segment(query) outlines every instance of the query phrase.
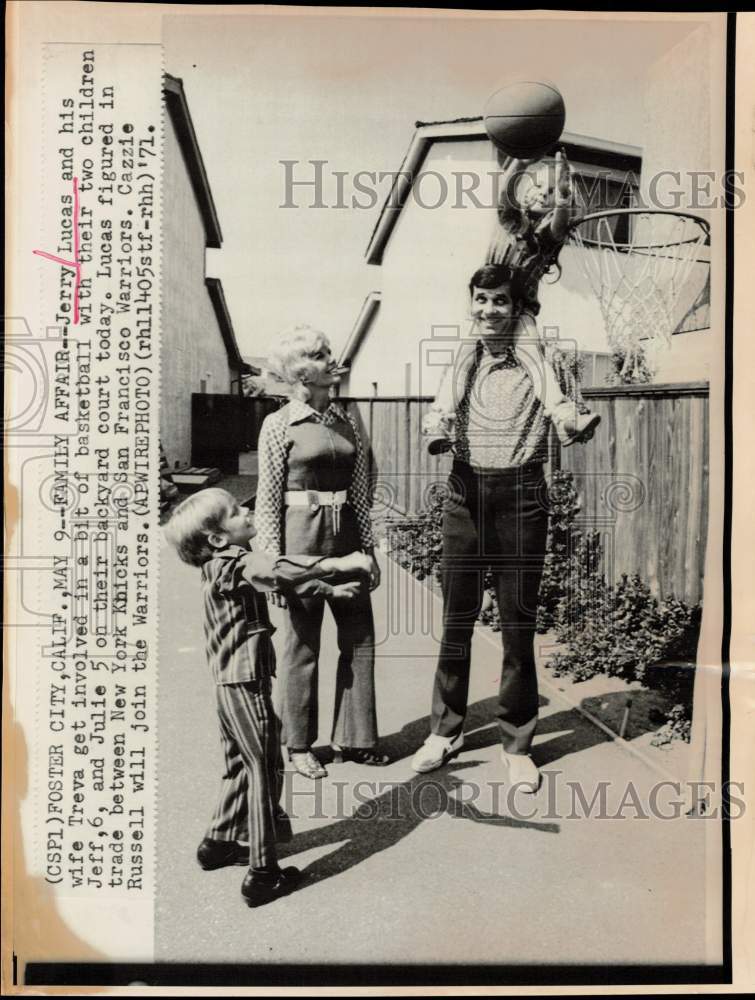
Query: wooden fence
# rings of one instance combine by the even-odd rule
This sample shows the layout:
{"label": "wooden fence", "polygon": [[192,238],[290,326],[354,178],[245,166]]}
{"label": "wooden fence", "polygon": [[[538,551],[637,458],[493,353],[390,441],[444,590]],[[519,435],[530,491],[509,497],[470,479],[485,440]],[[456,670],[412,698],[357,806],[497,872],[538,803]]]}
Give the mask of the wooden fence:
{"label": "wooden fence", "polygon": [[433,484],[446,482],[451,465],[450,455],[433,457],[428,454],[426,441],[421,434],[421,423],[432,402],[432,397],[368,397],[341,400],[360,426],[364,440],[368,445],[368,469],[374,492],[376,506],[390,509],[398,513],[415,513],[423,507]]}
{"label": "wooden fence", "polygon": [[[595,387],[583,391],[586,401],[603,419],[591,443],[560,450],[553,441],[550,466],[572,472],[581,500],[578,528],[602,532],[606,575],[615,580],[623,573],[638,573],[656,594],[697,602],[702,596],[708,509],[708,383],[674,385]],[[369,470],[374,487],[376,508],[409,514],[421,509],[433,484],[446,481],[451,462],[450,456],[430,457],[420,433],[421,421],[432,400],[428,397],[377,397],[342,400],[361,425],[364,440],[369,443]]]}
{"label": "wooden fence", "polygon": [[708,516],[708,466],[709,426],[707,382],[694,384],[603,387],[584,390],[585,400],[603,419],[591,443],[560,450],[560,466],[573,474],[582,502],[580,525],[586,530],[599,529],[603,535],[607,574],[615,579],[623,573],[638,573],[657,595],[678,597],[696,603],[702,596]]}

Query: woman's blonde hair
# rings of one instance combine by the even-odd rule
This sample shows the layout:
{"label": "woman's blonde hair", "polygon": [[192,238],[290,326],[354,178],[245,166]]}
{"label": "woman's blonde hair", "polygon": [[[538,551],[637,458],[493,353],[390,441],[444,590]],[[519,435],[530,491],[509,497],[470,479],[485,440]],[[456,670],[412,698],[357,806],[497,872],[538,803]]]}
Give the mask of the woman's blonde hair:
{"label": "woman's blonde hair", "polygon": [[316,370],[311,357],[323,348],[331,349],[328,339],[323,333],[307,325],[298,325],[289,328],[282,332],[276,345],[267,357],[267,368],[280,379],[293,387],[296,397],[307,400],[310,395],[307,385]]}

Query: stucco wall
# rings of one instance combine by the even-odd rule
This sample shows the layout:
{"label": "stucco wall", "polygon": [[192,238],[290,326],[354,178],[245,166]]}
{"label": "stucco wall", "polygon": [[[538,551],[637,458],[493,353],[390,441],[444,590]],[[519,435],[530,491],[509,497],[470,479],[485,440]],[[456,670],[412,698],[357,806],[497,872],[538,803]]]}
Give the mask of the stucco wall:
{"label": "stucco wall", "polygon": [[[701,205],[702,198],[693,189],[701,183],[694,178],[695,172],[717,170],[717,177],[721,177],[722,165],[714,161],[711,146],[711,108],[713,57],[709,28],[703,25],[675,46],[652,66],[648,74],[644,100],[645,140],[641,189],[647,204],[695,212],[711,221],[711,213]],[[656,381],[683,381],[686,374],[692,380],[709,378],[711,349],[722,342],[720,312],[714,305],[710,334],[699,331],[677,334],[673,337],[670,349],[660,355]],[[716,192],[716,182],[706,181],[702,189],[710,185],[711,194]],[[662,176],[661,171],[679,172],[680,177]],[[718,128],[722,127],[723,116],[719,114]],[[658,178],[651,192],[651,183],[654,176]]]}
{"label": "stucco wall", "polygon": [[162,274],[163,288],[161,408],[160,419],[161,439],[169,464],[191,461],[191,393],[200,391],[202,379],[207,379],[206,392],[231,392],[231,373],[224,344],[205,284],[205,231],[178,143],[170,119],[166,113],[165,129],[163,226],[164,230]]}

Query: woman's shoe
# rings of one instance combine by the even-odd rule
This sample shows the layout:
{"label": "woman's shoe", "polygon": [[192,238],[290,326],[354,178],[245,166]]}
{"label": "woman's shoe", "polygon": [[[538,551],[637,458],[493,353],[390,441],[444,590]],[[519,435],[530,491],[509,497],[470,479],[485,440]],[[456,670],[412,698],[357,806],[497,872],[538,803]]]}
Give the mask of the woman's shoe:
{"label": "woman's shoe", "polygon": [[392,762],[389,755],[382,753],[378,750],[369,748],[364,748],[342,747],[336,745],[332,745],[334,763],[342,763],[350,761],[369,766],[385,766]]}
{"label": "woman's shoe", "polygon": [[327,771],[315,756],[310,750],[294,750],[288,749],[288,756],[289,760],[293,765],[294,769],[299,773],[308,778],[314,780],[320,779],[327,776]]}

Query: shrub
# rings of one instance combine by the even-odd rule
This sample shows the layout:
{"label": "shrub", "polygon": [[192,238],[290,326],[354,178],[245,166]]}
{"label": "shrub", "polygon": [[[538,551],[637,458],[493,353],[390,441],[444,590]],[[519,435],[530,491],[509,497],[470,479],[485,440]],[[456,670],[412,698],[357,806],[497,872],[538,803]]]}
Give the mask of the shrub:
{"label": "shrub", "polygon": [[687,706],[683,704],[676,704],[670,709],[666,722],[651,740],[652,745],[660,747],[669,744],[672,740],[679,739],[689,743],[691,730],[691,718]]}
{"label": "shrub", "polygon": [[577,351],[573,349],[564,349],[553,344],[548,353],[551,361],[557,371],[560,369],[567,372],[577,386],[582,386],[584,382],[585,364],[583,356]]}
{"label": "shrub", "polygon": [[608,385],[635,384],[647,384],[653,380],[654,372],[648,360],[646,353],[639,345],[632,349],[626,350],[619,348],[613,351],[611,357],[612,368],[605,379]]}
{"label": "shrub", "polygon": [[579,499],[571,474],[559,470],[554,473],[549,484],[548,492],[550,513],[547,546],[539,597],[537,631],[542,633],[548,631],[556,625],[565,582],[569,578],[570,546],[573,530],[573,524],[580,507]]}
{"label": "shrub", "polygon": [[599,586],[600,598],[586,614],[575,613],[572,606],[556,628],[556,636],[566,647],[551,664],[558,673],[568,673],[582,680],[603,673],[630,681],[637,681],[681,694],[692,671],[687,668],[686,673],[664,673],[658,665],[674,658],[694,656],[700,619],[700,607],[692,607],[673,598],[660,602],[652,596],[650,589],[637,575],[629,576],[624,575],[616,586],[607,586],[602,579]]}
{"label": "shrub", "polygon": [[442,551],[442,520],[446,489],[444,485],[439,484],[429,490],[426,506],[418,513],[390,523],[387,534],[388,550],[394,560],[420,580],[431,579],[439,582]]}

